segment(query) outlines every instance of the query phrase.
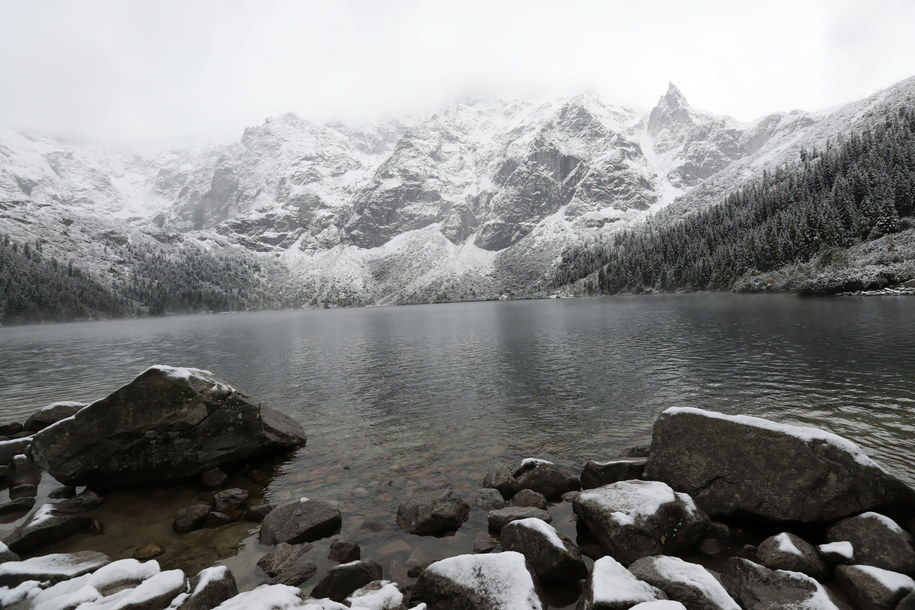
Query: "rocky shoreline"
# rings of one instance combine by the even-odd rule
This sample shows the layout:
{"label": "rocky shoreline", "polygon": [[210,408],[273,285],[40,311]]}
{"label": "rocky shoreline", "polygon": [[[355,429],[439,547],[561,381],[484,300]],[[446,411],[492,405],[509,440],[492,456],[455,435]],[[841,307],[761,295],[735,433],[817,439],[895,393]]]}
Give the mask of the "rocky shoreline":
{"label": "rocky shoreline", "polygon": [[[264,503],[256,491],[233,485],[233,473],[266,456],[281,456],[306,443],[302,427],[205,371],[156,366],[92,405],[56,402],[21,423],[0,425],[0,468],[10,499],[0,503],[0,515],[26,515],[0,546],[0,608],[259,609],[287,608],[387,610],[530,609],[576,606],[578,610],[749,609],[779,608],[912,610],[915,606],[915,491],[868,458],[853,442],[824,431],[688,408],[669,408],[655,422],[651,445],[624,450],[618,458],[588,462],[579,473],[537,457],[495,467],[482,480],[476,497],[463,498],[450,487],[403,497],[393,521],[410,537],[435,536],[445,544],[452,533],[485,518],[471,554],[385,565],[363,555],[358,543],[339,536],[347,515],[346,506],[309,497],[274,506]],[[162,549],[153,543],[134,550],[132,557],[113,557],[94,551],[47,553],[60,541],[105,527],[91,516],[108,497],[120,497],[120,488],[162,485],[177,480],[192,481],[199,500],[180,507],[167,524],[180,536],[210,536],[243,523],[259,528],[258,547],[271,549],[255,561],[268,582],[241,593],[230,568],[207,566],[195,574],[160,567]],[[43,472],[62,483],[36,508]],[[574,514],[575,538],[558,530],[553,517]]]}

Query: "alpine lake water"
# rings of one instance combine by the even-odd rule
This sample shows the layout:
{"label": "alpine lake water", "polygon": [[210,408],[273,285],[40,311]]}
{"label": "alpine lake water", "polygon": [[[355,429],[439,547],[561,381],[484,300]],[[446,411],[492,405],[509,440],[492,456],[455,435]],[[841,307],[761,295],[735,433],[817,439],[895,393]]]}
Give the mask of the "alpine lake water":
{"label": "alpine lake water", "polygon": [[[470,503],[486,471],[500,462],[515,467],[524,456],[548,459],[579,471],[588,459],[609,459],[628,446],[648,443],[654,418],[668,406],[690,406],[822,428],[853,439],[883,466],[915,484],[915,300],[903,297],[800,298],[786,295],[700,294],[476,303],[192,316],[0,328],[0,421],[23,421],[31,412],[53,401],[100,399],[154,363],[203,368],[301,422],[309,442],[287,459],[234,470],[229,485],[248,488],[256,500],[278,504],[304,497],[335,502],[344,514],[341,536],[360,543],[363,557],[383,564],[386,578],[404,580],[407,565],[472,551],[476,537],[486,530],[486,514],[477,508],[457,534],[439,538],[407,535],[396,526],[397,507],[411,492],[452,487]],[[150,542],[166,549],[157,559],[164,568],[181,567],[191,574],[211,564],[229,565],[243,590],[268,580],[255,562],[270,549],[257,544],[257,525],[241,522],[179,536],[170,529],[177,508],[212,497],[194,484],[179,484],[161,488],[106,493],[106,503],[91,514],[105,526],[102,533],[77,534],[39,553],[94,549],[119,558]],[[575,525],[569,502],[550,506],[556,528],[575,539]],[[330,539],[317,542],[311,556],[321,572],[333,563],[324,560]],[[550,607],[573,607],[574,591],[551,591]],[[9,515],[0,520],[0,540],[23,520]],[[46,475],[39,490],[38,506],[58,485]]]}

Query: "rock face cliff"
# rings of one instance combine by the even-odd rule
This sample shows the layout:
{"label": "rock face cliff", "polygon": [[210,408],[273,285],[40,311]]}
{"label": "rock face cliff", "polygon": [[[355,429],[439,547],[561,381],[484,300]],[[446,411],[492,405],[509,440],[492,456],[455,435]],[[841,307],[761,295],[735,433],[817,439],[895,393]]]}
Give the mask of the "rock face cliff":
{"label": "rock face cliff", "polygon": [[43,241],[45,250],[63,261],[77,257],[105,282],[130,281],[132,248],[140,247],[165,257],[181,257],[186,250],[229,250],[267,262],[284,271],[267,280],[302,304],[404,303],[486,298],[505,293],[536,293],[565,246],[601,240],[654,216],[663,223],[719,201],[722,195],[760,172],[867,121],[873,122],[911,98],[915,83],[910,79],[861,101],[824,113],[791,112],[769,115],[746,124],[692,107],[673,83],[647,116],[586,94],[545,103],[466,100],[420,121],[389,121],[369,125],[315,124],[289,113],[245,130],[239,142],[165,153],[147,158],[70,143],[43,136],[0,130],[0,231],[21,242]]}

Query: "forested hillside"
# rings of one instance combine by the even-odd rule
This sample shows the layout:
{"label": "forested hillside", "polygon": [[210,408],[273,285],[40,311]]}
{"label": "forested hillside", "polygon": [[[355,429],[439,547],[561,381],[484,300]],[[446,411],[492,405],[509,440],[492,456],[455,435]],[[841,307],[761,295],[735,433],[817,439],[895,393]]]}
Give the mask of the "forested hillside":
{"label": "forested hillside", "polygon": [[[656,228],[649,223],[643,231],[618,233],[607,247],[577,247],[566,251],[553,281],[558,287],[578,282],[583,292],[600,293],[689,290],[725,290],[735,288],[739,280],[815,259],[823,265],[840,266],[847,263],[847,248],[915,227],[915,109],[903,108],[877,125],[828,144],[824,150],[803,150],[799,159],[785,164],[737,190],[718,205],[700,212],[675,225]],[[823,285],[819,291],[826,292],[869,287],[846,275],[844,280]],[[910,278],[889,276],[884,284]],[[753,286],[745,281],[739,286],[745,290]]]}
{"label": "forested hillside", "polygon": [[263,270],[258,262],[224,253],[213,254],[193,248],[184,248],[171,257],[143,248],[128,247],[132,271],[129,280],[104,281],[94,278],[73,261],[63,261],[43,255],[41,242],[19,244],[6,235],[0,235],[0,324],[70,320],[210,311],[232,311],[275,308],[287,305],[281,297],[271,293],[261,275]]}

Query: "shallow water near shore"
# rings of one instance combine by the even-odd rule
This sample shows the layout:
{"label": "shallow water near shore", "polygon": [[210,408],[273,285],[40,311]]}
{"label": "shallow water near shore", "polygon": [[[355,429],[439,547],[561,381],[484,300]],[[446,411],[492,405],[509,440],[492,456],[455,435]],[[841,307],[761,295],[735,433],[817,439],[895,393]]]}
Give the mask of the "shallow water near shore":
{"label": "shallow water near shore", "polygon": [[[406,564],[470,551],[477,533],[485,530],[485,515],[478,510],[456,535],[439,539],[404,535],[394,523],[398,503],[412,491],[452,486],[470,500],[487,469],[496,462],[514,464],[531,455],[578,468],[588,459],[606,459],[627,446],[648,442],[653,419],[668,406],[691,406],[821,427],[853,439],[888,469],[915,484],[915,423],[910,416],[915,403],[915,308],[910,298],[894,297],[806,299],[783,295],[704,294],[484,303],[180,317],[0,329],[0,421],[24,420],[30,412],[56,400],[96,400],[156,363],[205,368],[301,422],[310,439],[288,460],[255,476],[239,471],[232,481],[276,504],[306,496],[338,503],[344,514],[343,536],[361,543],[364,557],[378,560],[394,578]],[[202,494],[198,488],[178,486],[167,490],[111,495],[96,517],[106,525],[105,535],[82,535],[53,549],[94,548],[125,557],[134,547],[154,541],[167,549],[161,563],[193,570],[215,563],[230,565],[245,589],[266,579],[253,564],[268,549],[257,545],[253,524],[236,524],[179,537],[169,532],[174,511]],[[566,503],[550,507],[559,530],[575,537],[570,507]],[[327,541],[316,545],[315,559],[325,556]],[[0,523],[0,537],[14,525]],[[564,607],[561,591],[553,607]]]}

